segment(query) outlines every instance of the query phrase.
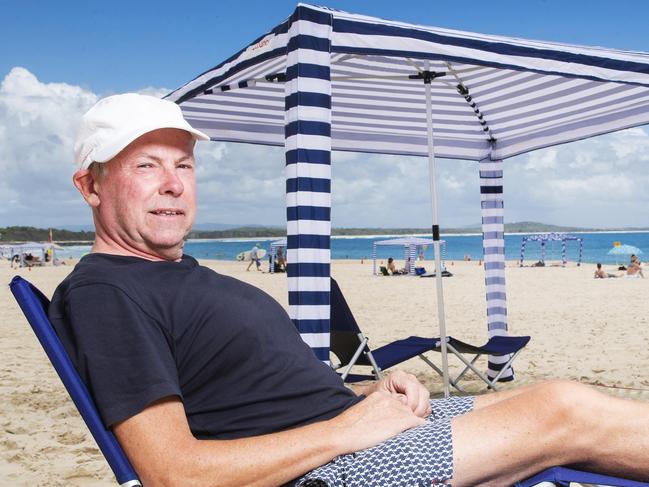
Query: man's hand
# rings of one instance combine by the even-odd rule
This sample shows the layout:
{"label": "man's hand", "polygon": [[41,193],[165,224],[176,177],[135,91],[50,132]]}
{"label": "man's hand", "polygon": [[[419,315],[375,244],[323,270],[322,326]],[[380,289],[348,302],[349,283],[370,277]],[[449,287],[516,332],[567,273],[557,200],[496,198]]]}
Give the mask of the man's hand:
{"label": "man's hand", "polygon": [[350,453],[374,446],[408,429],[424,424],[425,420],[415,415],[409,407],[394,394],[383,390],[376,390],[365,399],[327,422],[334,428],[332,436],[341,442],[337,448],[343,453]]}
{"label": "man's hand", "polygon": [[414,375],[399,371],[392,372],[392,374],[385,376],[379,381],[369,386],[355,389],[358,394],[364,394],[368,396],[378,391],[383,391],[391,394],[411,409],[414,414],[420,417],[425,417],[431,414],[430,401],[430,392],[418,381]]}

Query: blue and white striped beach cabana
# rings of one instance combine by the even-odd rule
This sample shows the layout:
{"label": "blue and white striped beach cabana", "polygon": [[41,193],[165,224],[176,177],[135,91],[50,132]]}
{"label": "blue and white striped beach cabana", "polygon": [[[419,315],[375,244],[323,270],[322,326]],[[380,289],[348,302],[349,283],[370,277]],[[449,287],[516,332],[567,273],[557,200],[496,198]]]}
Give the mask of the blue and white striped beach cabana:
{"label": "blue and white striped beach cabana", "polygon": [[521,243],[521,250],[519,266],[523,268],[526,247],[528,240],[533,242],[537,241],[540,242],[540,262],[545,263],[545,246],[547,242],[561,242],[561,260],[564,267],[567,263],[567,241],[577,241],[579,245],[579,253],[577,262],[577,266],[580,266],[583,254],[583,238],[565,233],[551,232],[550,233],[536,234],[523,237]]}
{"label": "blue and white striped beach cabana", "polygon": [[[405,266],[410,275],[416,275],[415,270],[416,260],[421,249],[430,245],[434,245],[434,240],[418,237],[403,237],[399,238],[375,241],[372,246],[373,274],[377,276],[377,246],[393,246],[402,247],[404,252],[404,262],[411,264]],[[445,240],[439,240],[441,261],[443,261],[445,254]]]}
{"label": "blue and white striped beach cabana", "polygon": [[[491,335],[507,332],[505,293],[502,182],[502,160],[537,149],[649,123],[649,54],[470,33],[390,21],[301,4],[285,21],[230,58],[169,94],[167,98],[179,103],[188,121],[215,140],[285,146],[287,210],[289,313],[306,341],[323,361],[328,359],[330,244],[330,151],[337,150],[409,155],[429,157],[434,240],[439,240],[434,175],[435,156],[479,162],[486,276],[488,325]],[[443,299],[439,303],[440,334],[444,335]],[[437,290],[440,299],[443,285],[440,277]]]}

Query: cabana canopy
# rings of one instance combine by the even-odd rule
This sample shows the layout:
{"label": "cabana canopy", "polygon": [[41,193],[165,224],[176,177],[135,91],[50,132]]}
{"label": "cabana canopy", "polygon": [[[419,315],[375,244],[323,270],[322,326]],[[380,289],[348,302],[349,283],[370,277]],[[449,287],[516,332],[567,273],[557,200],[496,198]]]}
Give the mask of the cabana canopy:
{"label": "cabana canopy", "polygon": [[418,237],[404,237],[402,238],[397,238],[378,241],[374,242],[373,245],[380,246],[410,246],[412,245],[419,246],[431,245],[435,242],[431,239]]}
{"label": "cabana canopy", "polygon": [[[506,333],[502,159],[541,148],[649,123],[649,54],[470,33],[391,21],[299,4],[291,17],[225,61],[166,96],[180,105],[188,121],[215,140],[285,146],[286,168],[289,313],[304,339],[320,359],[328,361],[329,353],[331,150],[338,150],[428,156],[434,170],[434,156],[479,161],[488,329],[490,334]],[[433,214],[432,239],[439,241],[433,169],[430,176]],[[444,335],[441,276],[437,281],[440,334]]]}
{"label": "cabana canopy", "polygon": [[[331,149],[427,156],[427,140],[423,77],[432,77],[432,116],[435,133],[435,156],[478,161],[488,157],[495,161],[536,149],[649,123],[649,54],[527,40],[407,24],[300,4],[290,18],[234,56],[168,95],[169,99],[179,103],[188,121],[214,139],[281,146],[294,129],[285,117],[285,81],[294,75],[313,80],[301,96],[305,105],[316,111],[321,105],[318,96],[325,96],[324,105],[331,106]],[[300,22],[300,47],[313,52],[300,73],[290,73],[291,27],[295,22]],[[318,125],[313,121],[305,125],[303,135],[314,135]],[[331,80],[330,97],[320,90]]]}
{"label": "cabana canopy", "polygon": [[583,238],[563,233],[551,232],[553,233],[536,234],[522,237],[521,249],[520,264],[522,268],[525,254],[526,245],[528,241],[540,242],[541,250],[541,256],[540,261],[545,263],[545,246],[546,242],[559,241],[561,242],[562,265],[565,266],[567,262],[566,249],[566,241],[579,241],[579,255],[577,265],[580,266],[582,260],[583,248]]}
{"label": "cabana canopy", "polygon": [[[373,274],[377,276],[377,268],[376,264],[377,256],[377,246],[396,246],[403,247],[404,251],[404,261],[411,264],[406,266],[409,275],[415,275],[415,262],[419,252],[422,247],[434,244],[434,240],[418,237],[401,237],[403,238],[388,239],[374,242],[372,251],[373,263]],[[445,245],[445,241],[441,240],[440,245],[442,249],[442,261],[443,259]]]}

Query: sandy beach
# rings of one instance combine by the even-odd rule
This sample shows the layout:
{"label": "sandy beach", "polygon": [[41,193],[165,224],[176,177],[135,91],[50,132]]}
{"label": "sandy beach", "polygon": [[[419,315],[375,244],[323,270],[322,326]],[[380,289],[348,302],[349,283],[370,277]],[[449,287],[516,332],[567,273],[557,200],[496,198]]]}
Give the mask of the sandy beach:
{"label": "sandy beach", "polygon": [[[594,265],[535,268],[521,268],[511,261],[507,268],[507,282],[510,334],[531,335],[532,340],[516,361],[517,380],[502,387],[515,387],[551,378],[571,379],[590,384],[602,391],[624,397],[649,401],[649,279],[593,279]],[[17,274],[27,278],[50,296],[59,282],[72,270],[72,266],[11,270],[3,260],[0,264],[1,299],[0,318],[0,391],[3,399],[0,403],[0,484],[19,486],[114,486],[113,476],[23,317],[6,284]],[[331,268],[372,347],[411,335],[437,336],[437,327],[434,279],[372,276],[372,262],[334,261]],[[487,340],[483,269],[477,262],[447,263],[454,276],[443,280],[448,333],[467,342],[481,344]],[[286,275],[246,272],[243,262],[203,261],[204,265],[258,286],[287,307]],[[412,359],[400,367],[417,375],[436,396],[441,392],[441,380],[420,359]],[[473,393],[486,393],[481,382],[470,376],[466,388]],[[458,363],[451,359],[452,370],[458,370]],[[439,353],[430,357],[439,361]]]}

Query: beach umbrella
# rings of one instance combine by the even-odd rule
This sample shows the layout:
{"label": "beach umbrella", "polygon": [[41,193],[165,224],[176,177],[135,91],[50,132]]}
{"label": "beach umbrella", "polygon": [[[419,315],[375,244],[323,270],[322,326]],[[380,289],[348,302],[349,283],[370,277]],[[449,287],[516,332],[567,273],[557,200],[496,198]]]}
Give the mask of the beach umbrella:
{"label": "beach umbrella", "polygon": [[[481,204],[488,326],[489,334],[506,334],[507,322],[504,264],[504,230],[502,188],[503,159],[541,148],[649,123],[649,54],[470,33],[391,21],[301,4],[286,21],[221,63],[166,96],[180,105],[187,120],[215,140],[284,146],[286,162],[287,234],[289,314],[317,357],[328,361],[329,330],[331,149],[428,157],[435,263],[440,268],[435,158],[440,157],[479,162]],[[440,335],[445,336],[442,280],[440,276],[436,287]],[[442,357],[446,365],[445,339]],[[445,393],[449,385],[445,374]]]}
{"label": "beach umbrella", "polygon": [[642,250],[632,245],[620,244],[621,245],[616,245],[607,252],[608,255],[616,256],[616,266],[618,263],[617,257],[621,256],[640,255],[642,254]]}
{"label": "beach umbrella", "polygon": [[617,246],[615,246],[608,251],[608,255],[624,256],[629,255],[639,255],[643,253],[639,248],[629,245],[624,244]]}

